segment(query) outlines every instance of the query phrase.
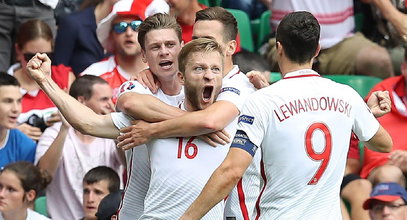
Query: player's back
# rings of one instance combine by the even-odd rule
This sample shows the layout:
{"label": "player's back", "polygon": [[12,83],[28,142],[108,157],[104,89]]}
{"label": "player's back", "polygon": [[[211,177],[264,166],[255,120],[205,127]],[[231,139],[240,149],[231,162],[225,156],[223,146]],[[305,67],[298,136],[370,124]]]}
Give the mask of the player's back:
{"label": "player's back", "polygon": [[[144,213],[140,219],[179,219],[197,197],[207,182],[214,171],[223,161],[229,149],[229,145],[220,145],[213,147],[200,140],[195,137],[182,137],[178,138],[157,139],[147,144],[151,166],[151,177],[149,189],[145,200]],[[212,220],[223,219],[224,207],[224,203],[220,202],[205,215],[202,219]],[[234,135],[236,125],[230,125],[227,129],[230,134]]]}
{"label": "player's back", "polygon": [[[378,131],[359,127],[366,122],[370,122],[372,116],[362,99],[354,90],[349,87],[318,76],[315,72],[308,70],[302,70],[297,72],[274,84],[253,94],[251,103],[257,103],[251,108],[264,108],[261,115],[254,115],[253,120],[259,120],[265,123],[265,132],[261,142],[263,166],[264,170],[263,176],[264,182],[256,215],[261,214],[261,219],[342,219],[340,211],[339,188],[344,171],[351,131],[353,130],[364,139]],[[362,118],[356,120],[355,115]],[[256,138],[250,137],[252,141]],[[250,123],[250,119],[245,120]]]}

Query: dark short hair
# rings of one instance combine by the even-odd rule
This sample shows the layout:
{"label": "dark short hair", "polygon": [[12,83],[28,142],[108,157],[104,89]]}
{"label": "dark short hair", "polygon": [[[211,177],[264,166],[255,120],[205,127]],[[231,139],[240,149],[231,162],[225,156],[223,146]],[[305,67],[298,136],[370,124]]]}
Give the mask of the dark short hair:
{"label": "dark short hair", "polygon": [[[181,50],[179,54],[178,60],[179,60],[178,64],[179,70],[181,73],[185,74],[185,68],[191,54],[195,52],[217,52],[221,55],[222,59],[224,55],[223,52],[222,47],[215,41],[211,39],[203,38],[198,38],[200,39],[195,39],[186,44]],[[223,64],[223,59],[222,62]]]}
{"label": "dark short hair", "polygon": [[20,87],[20,83],[18,81],[15,77],[4,72],[0,72],[0,86],[16,86]]}
{"label": "dark short hair", "polygon": [[117,173],[112,168],[105,166],[100,166],[93,168],[86,173],[83,179],[83,183],[86,184],[93,184],[99,182],[103,180],[107,180],[109,184],[108,188],[110,193],[114,192],[119,191],[120,185],[120,179]]}
{"label": "dark short hair", "polygon": [[264,57],[257,53],[248,51],[240,51],[232,56],[233,62],[234,64],[238,65],[240,70],[244,73],[245,73],[249,72],[253,70],[260,71],[270,71],[270,66],[266,59]]}
{"label": "dark short hair", "polygon": [[235,18],[230,12],[225,9],[221,7],[211,7],[204,9],[197,12],[195,22],[200,21],[218,21],[223,25],[224,29],[224,41],[236,40],[238,29],[237,22]]}
{"label": "dark short hair", "polygon": [[285,53],[290,60],[299,64],[303,64],[310,61],[314,56],[317,50],[319,42],[320,32],[320,26],[317,20],[311,13],[303,11],[288,13],[282,20],[277,28],[276,37],[277,42],[280,42],[283,47]]}
{"label": "dark short hair", "polygon": [[83,76],[76,78],[72,84],[71,85],[69,92],[70,95],[76,99],[81,96],[82,96],[87,100],[91,98],[93,94],[93,85],[98,84],[109,84],[105,80],[97,76],[89,75],[83,75]]}
{"label": "dark short hair", "polygon": [[27,42],[38,39],[45,39],[45,40],[50,42],[53,48],[54,43],[53,42],[53,35],[50,27],[44,22],[38,19],[33,19],[27,21],[20,25],[20,26],[17,32],[16,42],[18,46],[20,49],[24,47]]}
{"label": "dark short hair", "polygon": [[177,35],[180,43],[182,40],[182,30],[180,26],[177,22],[174,16],[172,16],[167,14],[159,13],[158,13],[148,17],[142,22],[138,28],[138,41],[142,49],[145,50],[145,37],[147,33],[153,30],[168,29],[173,29]]}
{"label": "dark short hair", "polygon": [[20,181],[21,185],[25,192],[32,190],[36,191],[36,196],[41,191],[45,189],[47,185],[51,182],[52,178],[48,172],[39,168],[35,166],[31,163],[24,161],[18,161],[20,162],[11,163],[5,166],[0,172],[0,174],[6,171],[14,173]]}

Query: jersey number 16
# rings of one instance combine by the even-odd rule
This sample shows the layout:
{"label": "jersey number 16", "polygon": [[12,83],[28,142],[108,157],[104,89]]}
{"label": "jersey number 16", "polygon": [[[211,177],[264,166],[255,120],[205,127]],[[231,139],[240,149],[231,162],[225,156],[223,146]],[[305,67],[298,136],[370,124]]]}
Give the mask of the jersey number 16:
{"label": "jersey number 16", "polygon": [[180,159],[181,159],[183,151],[185,156],[188,159],[192,159],[196,157],[198,153],[198,147],[193,143],[191,142],[197,137],[191,137],[187,142],[184,148],[184,152],[183,149],[183,137],[178,137],[179,140],[178,145],[178,151],[177,158]]}

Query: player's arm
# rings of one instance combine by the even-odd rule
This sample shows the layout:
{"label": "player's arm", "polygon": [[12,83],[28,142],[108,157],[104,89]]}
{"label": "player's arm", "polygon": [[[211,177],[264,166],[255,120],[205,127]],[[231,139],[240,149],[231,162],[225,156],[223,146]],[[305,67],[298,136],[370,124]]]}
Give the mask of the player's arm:
{"label": "player's arm", "polygon": [[106,138],[115,138],[119,135],[119,131],[114,125],[110,115],[99,115],[89,108],[82,104],[58,87],[58,85],[52,80],[50,75],[51,69],[51,60],[44,54],[37,53],[27,64],[27,69],[32,78],[37,82],[44,92],[45,92],[58,108],[68,122],[77,130],[84,134]]}
{"label": "player's arm", "polygon": [[251,142],[243,131],[239,130],[236,135],[231,147],[226,158],[222,163],[215,171],[196,200],[194,201],[181,218],[183,220],[191,220],[200,219],[214,206],[227,196],[240,179],[251,162],[254,155],[253,149],[257,149],[257,146]]}
{"label": "player's arm", "polygon": [[168,105],[152,95],[142,94],[135,92],[128,92],[119,96],[116,106],[118,110],[137,119],[141,119],[150,122],[158,122],[174,118],[180,116],[186,112],[178,108]]}
{"label": "player's arm", "polygon": [[155,138],[180,137],[178,136],[196,136],[213,132],[224,129],[225,127],[239,115],[239,111],[237,107],[232,103],[228,101],[217,101],[205,109],[200,111],[190,112],[186,113],[180,117],[165,121],[162,122],[153,127],[152,134]]}
{"label": "player's arm", "polygon": [[393,144],[391,137],[385,129],[380,125],[378,130],[373,137],[369,140],[365,142],[366,146],[370,149],[374,151],[386,153],[390,152],[392,148]]}
{"label": "player's arm", "polygon": [[213,104],[204,110],[192,112],[186,112],[180,117],[155,123],[149,123],[142,120],[132,121],[133,125],[120,130],[122,134],[118,138],[119,142],[117,146],[125,150],[145,143],[153,139],[172,137],[193,136],[198,136],[203,134],[212,133],[200,138],[205,142],[213,146],[220,144],[226,144],[229,140],[229,134],[222,130],[225,127],[239,114],[237,107],[233,104],[227,101],[218,101]]}

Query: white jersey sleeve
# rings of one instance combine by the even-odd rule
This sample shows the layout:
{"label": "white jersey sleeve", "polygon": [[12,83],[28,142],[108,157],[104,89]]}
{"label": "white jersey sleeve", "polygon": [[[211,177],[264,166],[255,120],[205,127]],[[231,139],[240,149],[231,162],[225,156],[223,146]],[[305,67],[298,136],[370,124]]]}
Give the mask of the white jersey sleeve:
{"label": "white jersey sleeve", "polygon": [[121,85],[119,89],[119,92],[118,97],[119,97],[123,94],[130,92],[133,92],[141,94],[153,95],[153,93],[147,88],[146,88],[143,86],[137,81],[127,81]]}

